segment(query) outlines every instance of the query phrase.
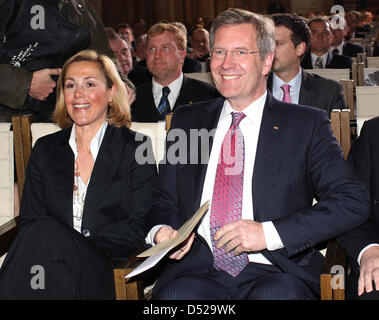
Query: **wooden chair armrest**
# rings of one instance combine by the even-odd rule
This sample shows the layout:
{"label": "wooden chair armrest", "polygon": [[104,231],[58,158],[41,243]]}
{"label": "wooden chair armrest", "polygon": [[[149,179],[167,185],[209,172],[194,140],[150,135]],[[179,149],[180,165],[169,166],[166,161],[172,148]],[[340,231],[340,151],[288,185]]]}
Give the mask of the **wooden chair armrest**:
{"label": "wooden chair armrest", "polygon": [[11,219],[11,220],[7,222],[0,226],[0,256],[1,256],[8,252],[9,249],[11,245],[17,234],[17,220],[15,219]]}
{"label": "wooden chair armrest", "polygon": [[344,284],[346,272],[337,274],[342,277],[338,280],[344,283],[338,283],[338,286],[333,286],[333,277],[336,273],[335,269],[337,266],[345,270],[346,266],[346,254],[344,249],[338,245],[337,241],[329,241],[328,244],[325,258],[322,270],[320,277],[321,295],[321,300],[345,300],[345,295]]}
{"label": "wooden chair armrest", "polygon": [[145,247],[141,247],[130,256],[127,260],[120,263],[113,269],[114,273],[115,292],[116,296],[116,300],[144,300],[143,283],[141,278],[137,276],[132,278],[125,279],[126,275],[134,270],[143,260],[138,258],[136,256],[145,250]]}

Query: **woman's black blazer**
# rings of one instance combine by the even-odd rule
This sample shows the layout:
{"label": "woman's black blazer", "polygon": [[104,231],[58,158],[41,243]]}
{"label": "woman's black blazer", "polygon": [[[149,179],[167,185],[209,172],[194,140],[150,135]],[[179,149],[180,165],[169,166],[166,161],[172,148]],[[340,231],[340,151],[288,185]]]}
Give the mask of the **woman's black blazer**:
{"label": "woman's black blazer", "polygon": [[[150,209],[152,193],[156,182],[157,172],[155,163],[138,164],[135,155],[138,147],[151,147],[151,141],[135,141],[136,133],[124,127],[118,128],[108,125],[93,169],[86,196],[82,224],[82,234],[89,239],[109,256],[115,259],[127,257],[144,243],[144,230],[145,216]],[[71,127],[39,139],[32,151],[28,166],[20,211],[20,232],[22,227],[39,217],[49,215],[66,225],[73,227],[73,194],[74,172],[74,155],[68,143],[71,131]]]}

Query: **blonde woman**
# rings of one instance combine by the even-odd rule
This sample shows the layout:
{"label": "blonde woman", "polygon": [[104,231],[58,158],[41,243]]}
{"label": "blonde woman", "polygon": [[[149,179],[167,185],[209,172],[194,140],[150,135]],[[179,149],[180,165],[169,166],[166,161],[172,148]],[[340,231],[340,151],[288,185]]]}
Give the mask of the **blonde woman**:
{"label": "blonde woman", "polygon": [[[62,69],[57,88],[57,103],[53,119],[63,130],[39,139],[34,147],[29,163],[20,213],[20,232],[8,255],[0,274],[0,298],[28,298],[110,299],[114,298],[112,262],[128,257],[143,243],[145,215],[149,209],[156,176],[156,167],[154,163],[138,164],[135,150],[144,142],[137,142],[136,133],[130,130],[130,110],[126,90],[112,61],[106,56],[88,50],[80,52],[67,61]],[[35,290],[31,285],[32,274],[30,270],[33,265],[41,265],[46,276],[44,290]]]}

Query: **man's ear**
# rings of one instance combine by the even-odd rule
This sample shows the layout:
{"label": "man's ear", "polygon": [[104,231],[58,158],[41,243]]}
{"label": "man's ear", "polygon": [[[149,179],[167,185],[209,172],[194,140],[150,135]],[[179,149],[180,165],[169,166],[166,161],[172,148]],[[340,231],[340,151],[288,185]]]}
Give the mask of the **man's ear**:
{"label": "man's ear", "polygon": [[305,42],[301,42],[301,43],[297,45],[296,50],[296,55],[300,57],[301,56],[305,53],[306,49],[306,45]]}
{"label": "man's ear", "polygon": [[271,71],[272,63],[273,65],[274,55],[275,55],[274,52],[271,52],[267,53],[265,58],[264,59],[264,66],[262,71],[262,75],[267,75]]}
{"label": "man's ear", "polygon": [[181,62],[183,66],[184,62],[184,61],[187,54],[186,50],[182,50],[180,51],[181,53]]}

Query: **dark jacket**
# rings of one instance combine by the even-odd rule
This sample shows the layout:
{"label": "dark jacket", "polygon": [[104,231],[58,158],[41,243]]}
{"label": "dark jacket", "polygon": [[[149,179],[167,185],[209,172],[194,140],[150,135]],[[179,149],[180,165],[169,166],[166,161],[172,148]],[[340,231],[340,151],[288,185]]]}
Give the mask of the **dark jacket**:
{"label": "dark jacket", "polygon": [[[334,237],[364,222],[369,216],[369,199],[366,189],[357,181],[344,159],[342,152],[331,131],[329,119],[325,111],[293,104],[279,102],[268,92],[263,112],[255,158],[253,175],[251,179],[254,217],[255,222],[272,221],[284,245],[282,249],[271,251],[266,250],[260,251],[266,258],[285,272],[294,274],[310,285],[315,291],[319,291],[319,277],[321,269],[322,259],[314,247],[318,243]],[[187,163],[180,162],[176,164],[162,163],[160,167],[159,182],[152,208],[147,218],[147,231],[157,224],[167,224],[178,229],[199,207],[207,168],[201,159],[208,159],[213,140],[210,135],[209,148],[198,148],[196,158],[190,151],[194,144],[189,134],[195,130],[205,129],[209,131],[216,129],[224,102],[223,97],[205,102],[181,107],[174,113],[171,125],[172,129],[181,128],[187,136]],[[198,261],[202,259],[199,248],[203,242],[203,238],[198,234],[188,255],[179,261],[170,261],[165,271],[160,275],[157,286],[163,286],[185,272],[189,274],[198,268]],[[175,148],[176,141],[167,141],[166,149]],[[312,206],[313,197],[320,199],[317,205]]]}
{"label": "dark jacket", "polygon": [[[214,86],[202,81],[183,76],[183,83],[178,97],[172,109],[174,112],[178,106],[208,100],[219,96],[218,92]],[[152,81],[137,87],[136,99],[132,106],[132,121],[139,122],[157,122],[160,118],[157,108],[154,101],[152,89]]]}
{"label": "dark jacket", "polygon": [[[157,176],[155,164],[138,164],[135,157],[136,149],[143,143],[136,141],[134,132],[126,128],[118,128],[108,125],[92,172],[86,195],[82,224],[82,233],[97,246],[112,258],[124,258],[130,255],[143,244],[145,216],[150,208],[152,194]],[[67,226],[73,227],[73,195],[74,173],[74,155],[68,141],[72,129],[68,128],[40,138],[34,147],[28,165],[19,218],[20,230],[35,218],[48,215]]]}
{"label": "dark jacket", "polygon": [[[329,113],[334,109],[346,109],[346,104],[341,85],[337,82],[333,80],[325,78],[315,74],[309,73],[303,70],[302,71],[302,78],[299,97],[299,102],[298,104],[311,106],[317,108],[325,110]],[[272,92],[272,85],[273,77],[271,73],[268,78],[267,84],[267,88]]]}
{"label": "dark jacket", "polygon": [[[28,93],[34,71],[46,68],[60,68],[66,60],[82,49],[93,49],[116,60],[114,54],[109,46],[104,27],[94,10],[87,0],[56,1],[40,0],[0,0],[0,38],[7,40],[0,43],[0,121],[10,121],[12,114],[35,114],[37,121],[49,121],[55,105],[55,90],[44,102],[33,99]],[[31,9],[37,5],[44,7],[45,25],[50,27],[43,29],[33,29],[30,24],[32,20],[23,18],[27,15],[32,19]],[[19,57],[16,61],[12,61],[13,56]],[[25,53],[25,57],[19,58]],[[33,50],[28,49],[30,45]]]}
{"label": "dark jacket", "polygon": [[[329,53],[328,56],[325,68],[341,69],[350,68],[351,68],[352,63],[353,61],[351,57],[335,54],[337,55],[333,55]],[[305,54],[303,59],[301,63],[301,67],[304,69],[313,69],[310,50],[307,50],[309,51]]]}

